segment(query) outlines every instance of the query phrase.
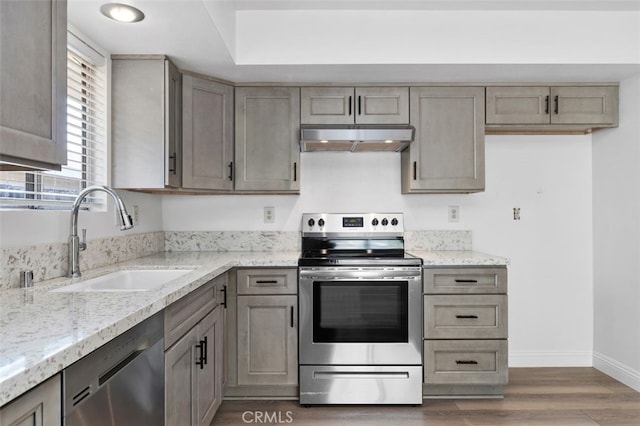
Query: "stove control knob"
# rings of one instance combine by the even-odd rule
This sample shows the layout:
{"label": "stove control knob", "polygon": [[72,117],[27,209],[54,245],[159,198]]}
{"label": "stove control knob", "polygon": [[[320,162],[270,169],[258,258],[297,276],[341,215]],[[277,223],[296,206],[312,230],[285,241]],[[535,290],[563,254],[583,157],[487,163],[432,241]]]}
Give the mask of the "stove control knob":
{"label": "stove control knob", "polygon": [[308,221],[308,223],[309,227],[313,227],[315,224],[315,220],[312,218],[311,217]]}
{"label": "stove control knob", "polygon": [[393,226],[397,226],[398,224],[398,220],[397,218],[393,218],[391,222],[391,223]]}
{"label": "stove control knob", "polygon": [[388,225],[388,221],[387,218],[383,218],[381,223],[382,223],[383,226],[387,226]]}
{"label": "stove control knob", "polygon": [[321,227],[323,227],[325,224],[324,218],[323,220],[322,218],[318,220],[318,225]]}
{"label": "stove control knob", "polygon": [[371,223],[372,223],[373,226],[377,226],[379,223],[378,219],[376,218],[374,218]]}

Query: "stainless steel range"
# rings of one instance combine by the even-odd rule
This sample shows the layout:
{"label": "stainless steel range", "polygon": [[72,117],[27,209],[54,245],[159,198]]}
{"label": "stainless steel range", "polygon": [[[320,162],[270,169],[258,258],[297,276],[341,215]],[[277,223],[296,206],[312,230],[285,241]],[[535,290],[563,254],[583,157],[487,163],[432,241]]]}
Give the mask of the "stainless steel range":
{"label": "stainless steel range", "polygon": [[403,217],[402,213],[326,214],[304,214],[302,226],[302,254],[299,261],[299,361],[300,403],[304,405],[325,404],[422,404],[422,260],[405,254]]}

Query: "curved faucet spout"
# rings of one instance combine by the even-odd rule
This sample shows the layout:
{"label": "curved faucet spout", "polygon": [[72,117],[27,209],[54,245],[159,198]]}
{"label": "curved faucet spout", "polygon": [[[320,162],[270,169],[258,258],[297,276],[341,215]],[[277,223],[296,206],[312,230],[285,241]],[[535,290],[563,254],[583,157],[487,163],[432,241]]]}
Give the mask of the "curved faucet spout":
{"label": "curved faucet spout", "polygon": [[126,208],[123,201],[118,194],[109,187],[96,185],[88,187],[80,192],[76,198],[71,209],[69,245],[69,277],[80,277],[81,275],[79,268],[79,251],[85,248],[80,242],[78,236],[78,217],[81,204],[88,194],[99,191],[109,194],[114,201],[120,222],[120,230],[127,230],[132,228],[133,224],[131,218],[127,212]]}

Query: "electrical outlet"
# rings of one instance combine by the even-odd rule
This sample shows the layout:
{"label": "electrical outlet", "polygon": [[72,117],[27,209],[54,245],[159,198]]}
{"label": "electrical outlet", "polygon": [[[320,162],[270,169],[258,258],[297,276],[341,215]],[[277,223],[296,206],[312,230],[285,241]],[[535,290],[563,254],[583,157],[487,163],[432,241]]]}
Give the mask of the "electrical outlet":
{"label": "electrical outlet", "polygon": [[264,207],[264,223],[275,223],[275,207]]}
{"label": "electrical outlet", "polygon": [[452,223],[456,223],[459,222],[460,213],[460,209],[459,206],[449,206],[448,209],[448,222]]}
{"label": "electrical outlet", "polygon": [[139,213],[140,209],[138,205],[133,205],[133,215],[132,213],[133,222],[136,226],[139,222]]}

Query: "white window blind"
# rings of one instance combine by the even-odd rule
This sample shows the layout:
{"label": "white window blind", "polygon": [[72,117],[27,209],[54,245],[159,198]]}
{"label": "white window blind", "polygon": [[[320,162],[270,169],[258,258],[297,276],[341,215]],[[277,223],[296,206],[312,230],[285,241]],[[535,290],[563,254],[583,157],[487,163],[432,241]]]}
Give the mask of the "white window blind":
{"label": "white window blind", "polygon": [[[68,209],[82,189],[95,184],[105,185],[107,181],[107,142],[106,119],[107,104],[106,75],[106,62],[103,56],[69,31],[68,35],[67,66],[67,164],[62,166],[61,171],[44,171],[38,172],[6,171],[0,172],[0,207],[5,208],[56,209]],[[104,205],[104,199],[99,192],[97,196],[86,198],[86,208]]]}

